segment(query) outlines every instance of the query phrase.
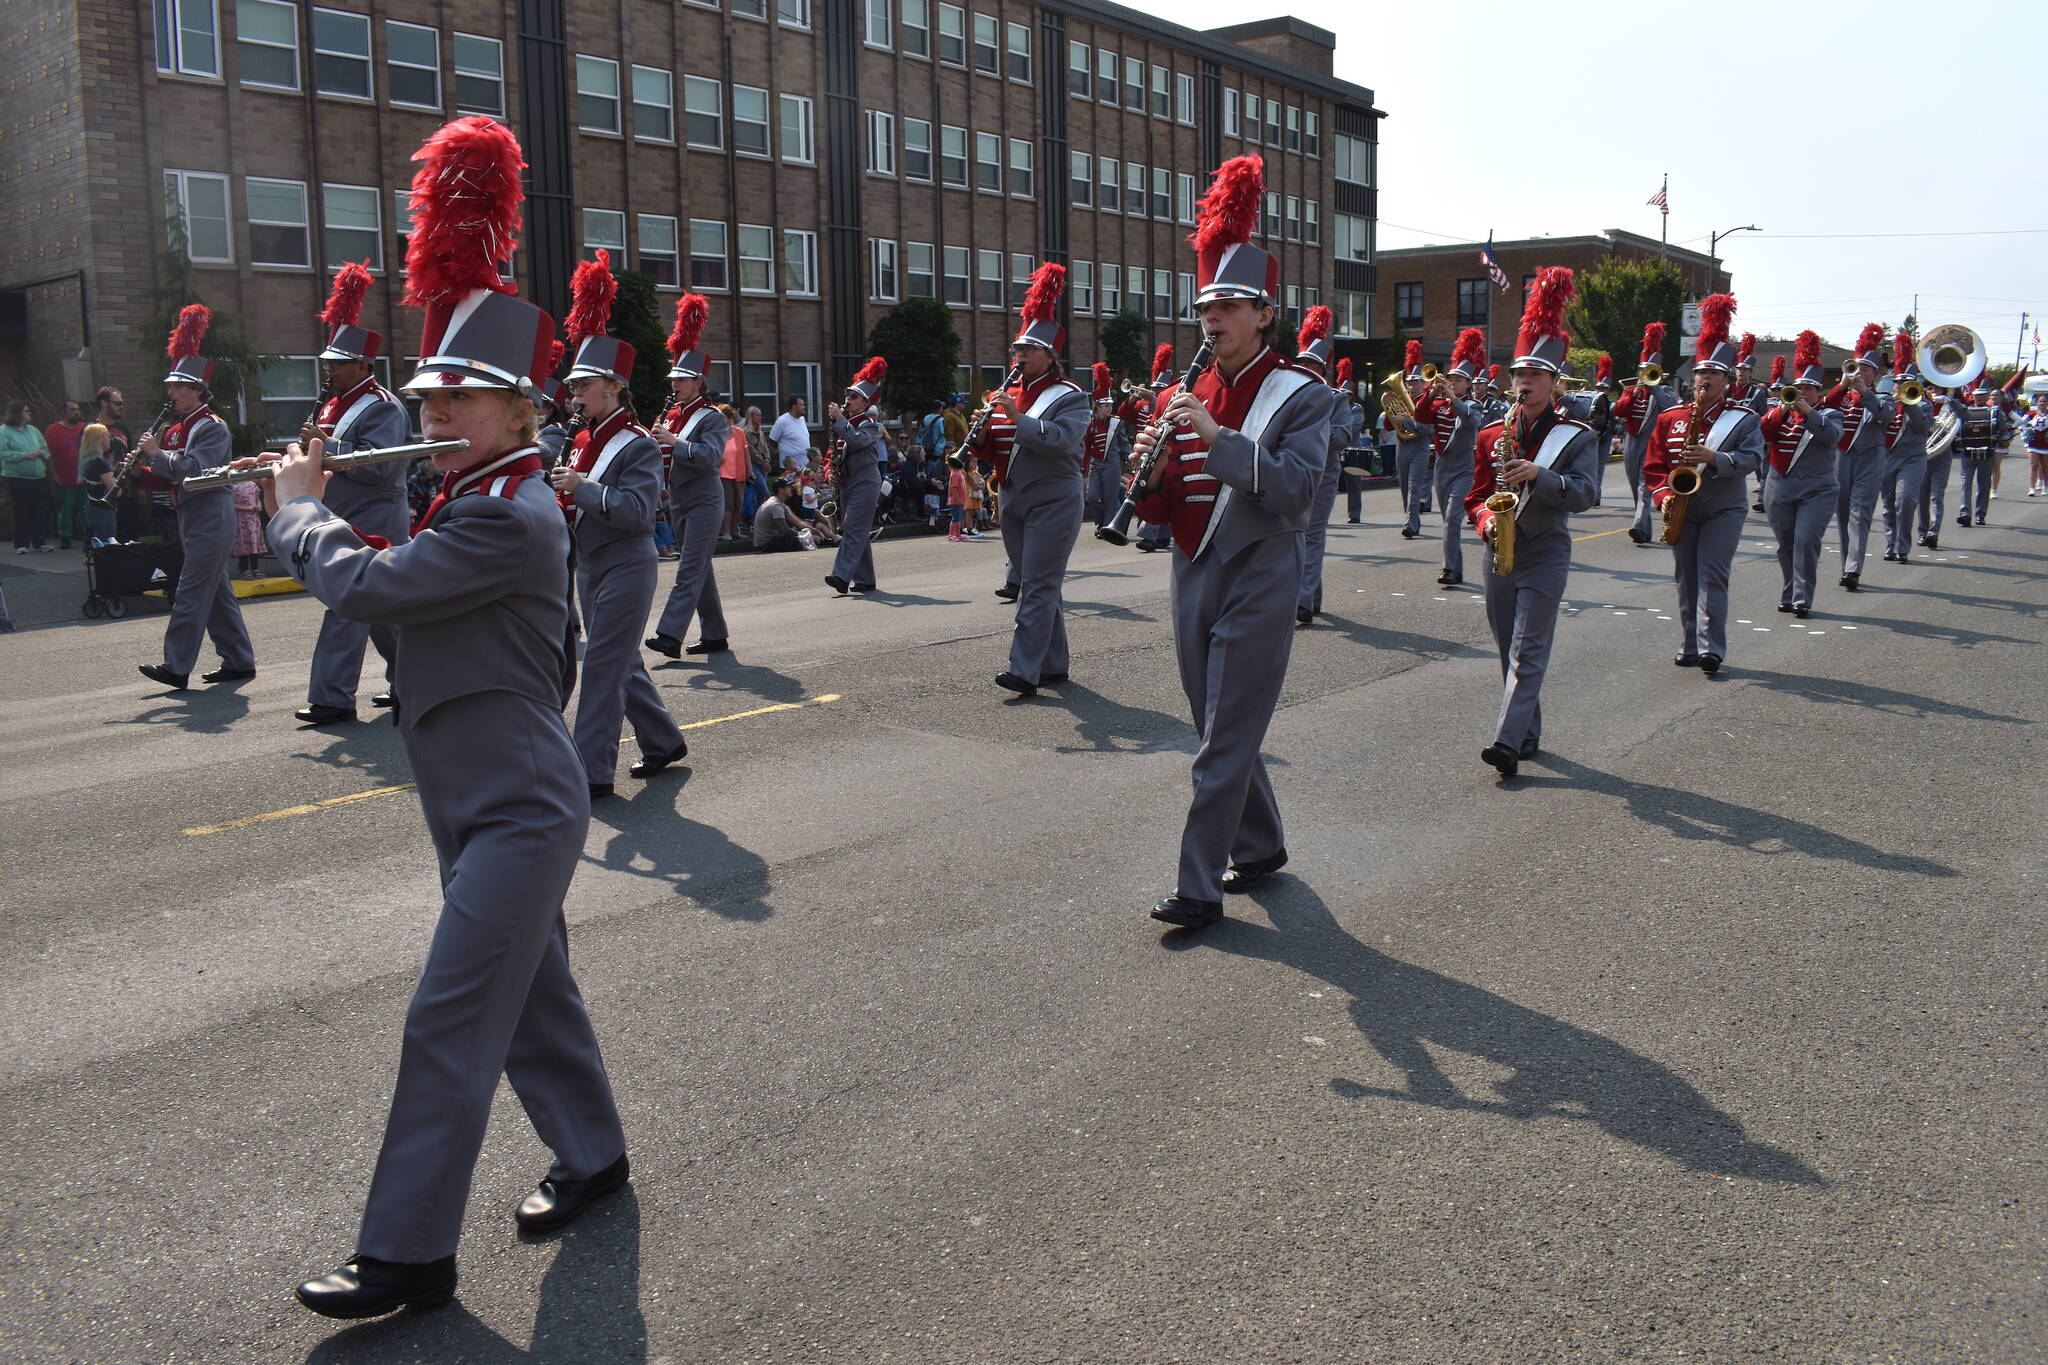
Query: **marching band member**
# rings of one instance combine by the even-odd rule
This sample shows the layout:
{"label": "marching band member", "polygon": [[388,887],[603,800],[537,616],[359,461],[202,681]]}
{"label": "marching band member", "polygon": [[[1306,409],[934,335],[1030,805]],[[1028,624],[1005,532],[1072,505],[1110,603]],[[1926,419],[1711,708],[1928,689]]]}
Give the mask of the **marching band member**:
{"label": "marching band member", "polygon": [[1754,353],[1757,342],[1756,334],[1744,333],[1738,346],[1734,382],[1728,390],[1728,401],[1733,405],[1746,407],[1760,419],[1770,407],[1770,394],[1754,381]]}
{"label": "marching band member", "polygon": [[1215,362],[1192,381],[1167,391],[1160,421],[1136,438],[1135,451],[1142,460],[1163,439],[1169,452],[1154,464],[1138,514],[1171,525],[1174,547],[1170,591],[1177,661],[1201,746],[1192,762],[1193,794],[1182,837],[1175,894],[1154,906],[1152,917],[1178,927],[1201,927],[1222,919],[1221,894],[1246,890],[1287,862],[1282,819],[1259,751],[1286,675],[1303,561],[1303,533],[1328,452],[1333,392],[1309,372],[1278,355],[1279,260],[1251,243],[1263,196],[1263,163],[1254,155],[1225,161],[1197,209],[1197,311]]}
{"label": "marching band member", "polygon": [[1485,365],[1486,345],[1484,332],[1477,328],[1465,328],[1456,339],[1450,368],[1439,378],[1442,388],[1427,394],[1418,407],[1418,418],[1430,427],[1433,441],[1434,493],[1443,511],[1442,566],[1437,583],[1449,586],[1463,583],[1462,534],[1467,521],[1463,502],[1471,480],[1478,421],[1476,406],[1467,398],[1471,380]]}
{"label": "marching band member", "polygon": [[1979,391],[1975,381],[1970,385],[1951,394],[1961,424],[1952,446],[1961,466],[1958,525],[1985,525],[1991,488],[1991,474],[1999,453],[1996,416],[1989,402],[1989,394]]}
{"label": "marching band member", "polygon": [[1491,364],[1488,368],[1484,386],[1484,399],[1480,414],[1481,427],[1497,424],[1504,419],[1512,404],[1502,387],[1503,369],[1499,364]]}
{"label": "marching band member", "polygon": [[[255,676],[253,647],[229,579],[235,520],[231,488],[227,486],[180,494],[175,508],[183,561],[164,636],[163,663],[137,665],[141,674],[172,690],[185,690],[203,639],[210,637],[221,659],[220,667],[201,676],[213,684]],[[175,487],[199,473],[231,463],[231,437],[225,422],[210,408],[213,363],[198,352],[212,315],[203,304],[185,305],[169,338],[167,354],[171,364],[164,378],[168,408],[175,418],[161,433],[146,433],[136,446],[134,459]]]}
{"label": "marching band member", "polygon": [[1573,389],[1568,385],[1576,378],[1571,364],[1567,363],[1560,369],[1558,406],[1563,415],[1571,420],[1591,426],[1595,400],[1594,387],[1598,379],[1579,389]]}
{"label": "marching band member", "polygon": [[628,770],[634,778],[648,778],[688,756],[685,739],[660,698],[634,645],[647,618],[659,576],[653,534],[661,490],[662,452],[650,433],[635,421],[626,389],[636,358],[634,347],[605,334],[617,289],[607,249],[598,249],[594,259],[579,264],[572,275],[572,305],[565,329],[577,349],[566,381],[583,424],[565,458],[548,476],[573,527],[577,597],[583,616],[585,645],[573,738],[593,800],[612,796],[622,718],[630,725],[642,755]]}
{"label": "marching band member", "polygon": [[1927,466],[1914,519],[1917,543],[1924,548],[1936,549],[1941,526],[1946,513],[1946,496],[1955,457],[1955,446],[1953,436],[1936,447],[1937,433],[1944,413],[1960,410],[1960,404],[1952,408],[1954,401],[1943,389],[1930,387],[1926,404],[1932,425],[1929,432]]}
{"label": "marching band member", "polygon": [[319,441],[291,449],[273,479],[279,508],[268,525],[269,543],[311,593],[347,618],[392,626],[398,635],[400,726],[440,868],[444,904],[406,1020],[396,1086],[355,1252],[336,1271],[298,1286],[300,1302],[327,1317],[359,1318],[445,1302],[456,1289],[456,1244],[499,1078],[508,1078],[555,1163],[514,1215],[524,1231],[558,1229],[629,1177],[622,1128],[594,1033],[568,963],[562,902],[583,852],[590,807],[583,769],[562,716],[572,645],[569,606],[570,529],[541,475],[532,398],[546,374],[555,323],[540,309],[502,290],[496,260],[517,241],[521,150],[505,126],[475,115],[444,126],[418,154],[407,261],[407,302],[427,307],[420,367],[405,389],[420,394],[427,440],[468,439],[468,450],[435,456],[445,482],[408,543],[389,547],[362,537],[319,499],[328,485]]}
{"label": "marching band member", "polygon": [[1732,401],[1730,380],[1739,356],[1728,338],[1729,322],[1736,305],[1732,295],[1717,293],[1700,302],[1701,326],[1694,353],[1694,402],[1665,411],[1657,420],[1644,465],[1645,494],[1669,521],[1673,518],[1671,476],[1682,467],[1698,473],[1698,489],[1685,496],[1682,527],[1672,546],[1682,646],[1673,663],[1715,674],[1728,653],[1728,586],[1748,511],[1748,478],[1766,458],[1759,417],[1747,407]]}
{"label": "marching band member", "polygon": [[1675,393],[1667,383],[1650,386],[1641,381],[1641,372],[1653,364],[1661,366],[1668,325],[1662,321],[1646,324],[1641,343],[1638,376],[1625,383],[1622,395],[1614,405],[1614,412],[1625,425],[1624,470],[1635,504],[1634,518],[1628,533],[1636,544],[1650,543],[1649,504],[1641,495],[1641,468],[1655,420],[1665,410],[1677,404]]}
{"label": "marching band member", "polygon": [[[1152,393],[1151,404],[1144,405],[1142,411],[1126,412],[1134,436],[1146,423],[1156,409],[1162,393],[1176,383],[1178,378],[1174,364],[1174,346],[1170,343],[1161,343],[1155,350],[1151,366],[1152,376],[1149,386]],[[1149,553],[1167,551],[1171,546],[1170,529],[1167,525],[1141,522],[1135,542],[1139,551]],[[1129,407],[1138,408],[1138,401],[1134,398]]]}
{"label": "marching band member", "polygon": [[1612,380],[1613,361],[1611,355],[1603,352],[1597,359],[1592,389],[1594,395],[1589,415],[1585,420],[1594,431],[1602,454],[1603,465],[1611,445],[1611,435],[1613,423]]}
{"label": "marching band member", "polygon": [[877,355],[863,365],[845,391],[844,404],[828,404],[827,416],[835,437],[843,443],[837,458],[840,542],[832,571],[824,580],[840,594],[875,592],[876,576],[871,541],[882,482],[882,465],[887,457],[887,438],[873,411],[873,403],[888,372],[887,361]]}
{"label": "marching band member", "polygon": [[710,305],[702,295],[684,294],[677,301],[675,325],[666,343],[673,362],[669,375],[672,403],[651,433],[669,456],[670,522],[678,540],[677,572],[654,636],[644,641],[644,647],[673,659],[680,657],[692,619],[698,622],[700,638],[686,649],[694,655],[727,652],[728,633],[712,561],[724,518],[724,492],[719,478],[731,425],[705,393],[710,361],[700,344]]}
{"label": "marching band member", "polygon": [[1067,680],[1069,661],[1061,594],[1068,559],[1078,536],[1081,517],[1081,448],[1090,411],[1086,393],[1062,375],[1057,357],[1067,338],[1057,319],[1057,306],[1066,284],[1066,267],[1047,263],[1034,272],[1022,306],[1022,326],[1009,348],[1009,358],[1018,375],[1017,383],[988,395],[996,410],[983,441],[997,462],[1002,489],[1001,534],[1019,592],[1009,666],[994,679],[997,685],[1023,696],[1033,696],[1040,684],[1059,685]]}
{"label": "marching band member", "polygon": [[[1778,401],[1778,396],[1784,385],[1787,371],[1787,357],[1780,353],[1772,358],[1770,383],[1759,399],[1766,415]],[[1758,471],[1757,499],[1751,510],[1766,511],[1768,481],[1774,469],[1768,455]]]}
{"label": "marching band member", "polygon": [[[1326,547],[1328,523],[1343,470],[1345,452],[1357,439],[1362,423],[1362,411],[1351,401],[1343,372],[1349,369],[1348,361],[1340,366],[1339,380],[1333,387],[1339,396],[1332,411],[1328,453],[1315,490],[1304,535],[1304,562],[1295,620],[1298,626],[1309,626],[1322,609],[1323,565]],[[1332,350],[1329,334],[1334,316],[1326,306],[1311,307],[1297,336],[1297,354],[1294,363],[1327,382]]]}
{"label": "marching band member", "polygon": [[1837,444],[1836,475],[1838,484],[1836,517],[1843,564],[1840,586],[1851,592],[1858,590],[1870,529],[1883,480],[1884,468],[1883,435],[1890,418],[1890,402],[1875,391],[1874,385],[1882,364],[1879,351],[1884,341],[1882,325],[1871,322],[1861,330],[1851,361],[1845,366],[1843,379],[1822,402],[1841,411],[1843,430]]}
{"label": "marching band member", "polygon": [[1897,389],[1908,381],[1925,385],[1914,362],[1912,336],[1902,331],[1894,339],[1893,373],[1894,387],[1885,438],[1884,480],[1882,488],[1887,561],[1909,562],[1913,521],[1928,473],[1926,443],[1932,423],[1928,402],[1908,403],[1900,400]]}
{"label": "marching band member", "polygon": [[1084,518],[1092,506],[1094,524],[1099,527],[1113,515],[1122,498],[1122,456],[1129,439],[1128,425],[1118,417],[1114,378],[1108,363],[1097,361],[1092,368],[1092,415],[1084,440]]}
{"label": "marching band member", "polygon": [[[366,265],[350,262],[337,271],[321,319],[332,331],[319,359],[325,367],[327,398],[314,418],[300,429],[302,444],[318,436],[330,455],[405,445],[411,440],[411,418],[397,398],[377,383],[372,364],[381,351],[382,335],[359,326],[362,302],[372,281]],[[311,664],[307,705],[294,712],[298,720],[317,725],[357,719],[355,699],[367,644],[373,642],[386,663],[387,681],[395,659],[392,629],[350,621],[330,610],[324,613]],[[357,528],[401,545],[410,535],[410,510],[406,493],[409,463],[394,461],[338,472],[329,483],[324,500],[331,510]],[[389,706],[389,691],[373,696],[373,705]]]}
{"label": "marching band member", "polygon": [[1797,400],[1776,406],[1763,418],[1763,433],[1772,471],[1766,486],[1766,511],[1775,536],[1782,579],[1779,611],[1806,618],[1814,599],[1818,559],[1827,524],[1835,508],[1838,486],[1832,455],[1841,433],[1840,412],[1819,404],[1825,375],[1820,363],[1820,339],[1814,331],[1798,333],[1793,360]]}
{"label": "marching band member", "polygon": [[[1517,402],[1502,422],[1478,433],[1473,482],[1463,504],[1487,550],[1482,556],[1488,618],[1500,659],[1505,684],[1493,742],[1480,755],[1504,779],[1515,777],[1520,759],[1538,752],[1542,728],[1540,699],[1571,559],[1569,515],[1598,505],[1604,457],[1590,428],[1563,415],[1556,406],[1556,383],[1571,346],[1563,315],[1577,288],[1571,269],[1545,266],[1528,289],[1511,371]],[[1488,508],[1495,492],[1518,494],[1520,502],[1514,513],[1513,567],[1503,574],[1494,561],[1503,509]],[[1504,439],[1512,439],[1512,454],[1499,448]]]}
{"label": "marching band member", "polygon": [[[1332,417],[1333,427],[1342,422],[1349,432],[1348,443],[1338,455],[1338,486],[1345,492],[1347,501],[1347,520],[1351,525],[1359,523],[1364,480],[1371,474],[1368,466],[1346,464],[1343,454],[1353,449],[1372,449],[1371,439],[1365,433],[1365,409],[1358,399],[1354,367],[1350,358],[1340,358],[1336,364],[1335,387],[1338,397]],[[1314,610],[1321,612],[1320,595]]]}
{"label": "marching band member", "polygon": [[1418,418],[1395,417],[1391,419],[1396,439],[1396,473],[1400,490],[1404,521],[1400,534],[1405,540],[1419,537],[1422,513],[1430,495],[1430,473],[1433,456],[1432,438],[1428,424],[1419,419],[1420,406],[1425,396],[1426,385],[1422,377],[1423,347],[1421,340],[1408,340],[1404,348],[1404,380],[1410,400],[1417,406]]}

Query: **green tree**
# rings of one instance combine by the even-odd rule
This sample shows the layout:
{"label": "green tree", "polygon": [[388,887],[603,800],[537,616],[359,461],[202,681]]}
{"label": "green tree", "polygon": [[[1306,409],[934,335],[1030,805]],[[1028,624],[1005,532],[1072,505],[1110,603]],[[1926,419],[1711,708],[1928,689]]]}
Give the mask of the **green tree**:
{"label": "green tree", "polygon": [[1100,339],[1104,359],[1117,377],[1143,383],[1150,380],[1150,355],[1147,348],[1147,325],[1142,313],[1126,308],[1118,313],[1101,328]]}
{"label": "green tree", "polygon": [[1630,260],[1613,256],[1578,277],[1577,297],[1567,310],[1567,329],[1582,346],[1613,355],[1617,380],[1635,373],[1644,328],[1653,321],[1665,321],[1667,330],[1661,365],[1669,373],[1681,353],[1680,314],[1685,295],[1683,280],[1675,268],[1662,259]]}
{"label": "green tree", "polygon": [[885,356],[890,368],[881,397],[907,421],[914,421],[938,402],[955,392],[956,371],[960,363],[961,341],[954,328],[950,309],[940,301],[928,298],[905,299],[876,322],[869,337],[870,354]]}
{"label": "green tree", "polygon": [[[230,428],[233,451],[238,455],[254,455],[260,450],[265,434],[260,414],[252,421],[237,420],[242,399],[260,400],[261,370],[283,359],[257,348],[239,314],[213,307],[209,327],[199,351],[214,364],[210,388],[214,396],[213,409]],[[183,306],[202,301],[199,277],[190,260],[185,222],[175,199],[167,198],[164,217],[165,245],[156,255],[156,282],[146,320],[136,331],[134,341],[154,365],[163,365],[166,342]]]}
{"label": "green tree", "polygon": [[669,360],[666,348],[666,333],[653,280],[645,274],[627,269],[614,272],[618,287],[610,322],[609,333],[635,347],[635,363],[629,384],[630,397],[636,416],[643,422],[657,419],[669,403]]}

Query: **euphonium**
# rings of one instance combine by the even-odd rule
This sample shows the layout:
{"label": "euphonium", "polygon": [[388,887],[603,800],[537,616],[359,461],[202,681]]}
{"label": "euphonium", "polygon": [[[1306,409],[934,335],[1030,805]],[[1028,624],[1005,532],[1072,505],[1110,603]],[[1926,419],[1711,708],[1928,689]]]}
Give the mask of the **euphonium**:
{"label": "euphonium", "polygon": [[[1661,538],[1663,544],[1675,545],[1680,538],[1688,510],[1690,496],[1697,493],[1702,483],[1702,477],[1697,468],[1691,465],[1674,465],[1667,477],[1666,485],[1669,493],[1663,507]],[[1694,455],[1703,449],[1701,426],[1706,406],[1706,394],[1696,377],[1694,382],[1696,392],[1688,419],[1687,433],[1680,453],[1682,457]]]}
{"label": "euphonium", "polygon": [[1493,468],[1496,491],[1489,495],[1484,505],[1492,516],[1489,531],[1495,574],[1504,575],[1513,572],[1517,517],[1523,496],[1507,489],[1504,479],[1506,465],[1518,457],[1514,433],[1519,407],[1519,394],[1516,401],[1511,405],[1502,422],[1502,433],[1495,443],[1493,453]]}
{"label": "euphonium", "polygon": [[1382,408],[1392,419],[1414,421],[1416,416],[1416,406],[1406,387],[1406,380],[1402,371],[1396,370],[1381,382],[1381,398]]}

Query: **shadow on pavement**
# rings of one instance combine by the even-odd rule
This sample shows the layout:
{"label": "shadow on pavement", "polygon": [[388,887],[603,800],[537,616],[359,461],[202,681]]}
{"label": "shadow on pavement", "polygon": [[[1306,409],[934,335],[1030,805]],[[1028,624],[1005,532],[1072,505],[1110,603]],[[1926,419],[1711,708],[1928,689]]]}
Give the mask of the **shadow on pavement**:
{"label": "shadow on pavement", "polygon": [[1815,702],[1852,705],[1913,718],[1939,716],[2022,725],[2032,724],[2027,718],[1988,712],[1974,707],[1860,682],[1744,669],[1740,677],[1741,682]]}
{"label": "shadow on pavement", "polygon": [[[1405,1087],[1383,1087],[1339,1077],[1329,1083],[1336,1094],[1357,1101],[1389,1100],[1516,1120],[1552,1119],[1593,1124],[1610,1136],[1663,1155],[1690,1170],[1745,1179],[1818,1186],[1826,1180],[1797,1157],[1747,1137],[1739,1124],[1668,1068],[1615,1042],[1441,974],[1399,961],[1362,943],[1339,925],[1319,896],[1298,880],[1287,878],[1260,887],[1251,897],[1268,913],[1271,929],[1234,918],[1202,931],[1170,931],[1161,942],[1172,951],[1208,949],[1289,966],[1350,994],[1351,1021],[1379,1055],[1405,1075]],[[1430,1055],[1430,1046],[1465,1054],[1513,1073],[1490,1084],[1491,1096],[1464,1093]]]}
{"label": "shadow on pavement", "polygon": [[1082,601],[1066,598],[1062,604],[1064,610],[1069,613],[1097,619],[1118,620],[1142,623],[1154,623],[1158,618],[1126,606],[1100,602]]}
{"label": "shadow on pavement", "polygon": [[102,725],[115,726],[140,724],[173,726],[193,733],[208,734],[225,733],[250,712],[250,703],[232,685],[221,687],[202,684],[184,693],[163,693],[157,683],[140,678],[140,686],[158,690],[154,705],[129,718],[103,721]]}
{"label": "shadow on pavement", "polygon": [[1177,749],[1191,754],[1199,746],[1189,722],[1178,715],[1122,703],[1082,685],[1067,683],[1048,689],[1073,716],[1078,743],[1057,745],[1056,753],[1113,752],[1140,752]]}
{"label": "shadow on pavement", "polygon": [[1416,633],[1375,627],[1326,611],[1318,617],[1318,622],[1338,628],[1351,642],[1376,649],[1434,658],[1497,658],[1495,651],[1482,649],[1458,641]]}
{"label": "shadow on pavement", "polygon": [[1910,638],[1927,639],[1969,648],[1982,644],[2035,644],[2031,640],[1972,630],[1958,626],[1869,616],[1858,613],[1849,624],[1868,629],[1881,629]]}
{"label": "shadow on pavement", "polygon": [[765,921],[773,912],[764,897],[769,885],[769,867],[761,856],[733,842],[715,826],[685,819],[676,808],[691,771],[686,764],[650,779],[636,792],[593,803],[592,825],[614,830],[595,863],[607,869],[670,883],[679,895],[724,918],[749,922]]}
{"label": "shadow on pavement", "polygon": [[[739,663],[734,653],[727,652],[685,662],[664,661],[649,670],[656,683],[681,684],[694,691],[710,693],[725,692],[759,699],[764,704],[800,702],[806,698],[806,689],[801,681],[769,667]],[[680,724],[699,717],[678,717]]]}

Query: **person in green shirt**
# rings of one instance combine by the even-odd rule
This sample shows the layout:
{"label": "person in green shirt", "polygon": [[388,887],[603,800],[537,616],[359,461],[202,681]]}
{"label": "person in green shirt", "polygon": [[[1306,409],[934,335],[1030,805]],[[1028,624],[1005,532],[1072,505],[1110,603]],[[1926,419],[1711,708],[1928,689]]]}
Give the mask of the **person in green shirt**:
{"label": "person in green shirt", "polygon": [[5,478],[12,518],[16,554],[27,554],[32,549],[48,553],[52,549],[45,541],[45,506],[48,494],[49,452],[42,432],[28,422],[28,403],[16,399],[7,406],[4,425],[0,425],[0,476]]}

